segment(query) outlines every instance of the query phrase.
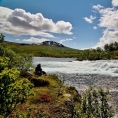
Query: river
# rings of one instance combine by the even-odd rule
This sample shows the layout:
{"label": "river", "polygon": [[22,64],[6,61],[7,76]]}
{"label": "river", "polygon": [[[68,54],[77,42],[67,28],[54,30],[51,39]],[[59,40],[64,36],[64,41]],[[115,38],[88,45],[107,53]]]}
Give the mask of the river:
{"label": "river", "polygon": [[58,75],[60,79],[64,79],[64,83],[69,86],[74,86],[78,91],[80,93],[87,89],[88,85],[92,85],[94,87],[101,87],[105,89],[109,89],[110,91],[111,99],[110,101],[114,108],[117,114],[118,112],[118,60],[107,60],[89,61],[76,61],[76,59],[74,58],[60,58],[42,57],[34,57],[33,59],[33,63],[34,67],[38,64],[40,63],[42,68],[45,72],[50,74],[50,73],[54,74],[53,73]]}
{"label": "river", "polygon": [[39,62],[42,66],[43,70],[47,72],[48,73],[67,73],[71,74],[75,73],[84,74],[93,74],[108,75],[118,77],[118,60],[106,60],[90,61],[76,61],[76,59],[74,58],[59,58],[43,57],[34,57],[33,61],[33,65],[36,66]]}

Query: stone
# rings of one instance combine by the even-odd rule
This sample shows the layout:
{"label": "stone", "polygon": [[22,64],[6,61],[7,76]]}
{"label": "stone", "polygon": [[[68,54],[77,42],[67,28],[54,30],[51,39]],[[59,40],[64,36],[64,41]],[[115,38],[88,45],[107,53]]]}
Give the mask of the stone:
{"label": "stone", "polygon": [[46,72],[42,70],[41,65],[42,64],[38,64],[36,68],[35,69],[35,74],[40,76],[46,74]]}

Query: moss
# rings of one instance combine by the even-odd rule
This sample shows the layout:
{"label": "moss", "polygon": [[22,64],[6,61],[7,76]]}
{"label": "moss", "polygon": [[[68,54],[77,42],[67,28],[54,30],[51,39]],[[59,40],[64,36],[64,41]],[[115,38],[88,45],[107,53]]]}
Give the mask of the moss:
{"label": "moss", "polygon": [[[31,108],[30,115],[31,115],[35,118],[36,118],[40,116],[40,118],[44,117],[47,118],[62,118],[68,116],[68,117],[72,116],[73,110],[73,100],[78,94],[75,89],[75,88],[64,86],[62,82],[60,81],[56,75],[50,74],[52,75],[42,76],[41,77],[33,75],[31,79],[30,77],[30,81],[35,80],[35,86],[32,90],[34,91],[35,95],[31,97],[28,98],[26,102],[17,106],[12,115],[13,116],[15,116],[11,118],[16,118],[15,114],[16,115],[20,110],[20,113],[22,113],[26,116],[27,116],[29,112],[28,109]],[[37,87],[37,81],[39,82]],[[44,83],[47,82],[48,84]]]}

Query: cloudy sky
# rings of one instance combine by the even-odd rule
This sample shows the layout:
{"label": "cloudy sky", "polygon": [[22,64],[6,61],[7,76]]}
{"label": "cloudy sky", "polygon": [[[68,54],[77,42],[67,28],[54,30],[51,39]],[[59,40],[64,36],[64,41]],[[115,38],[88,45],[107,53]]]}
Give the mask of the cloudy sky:
{"label": "cloudy sky", "polygon": [[0,0],[0,32],[2,32],[5,36],[5,40],[14,42],[31,43],[39,43],[46,40],[59,42],[68,47],[79,49],[102,47],[107,43],[112,43],[110,42],[118,41],[118,0]]}

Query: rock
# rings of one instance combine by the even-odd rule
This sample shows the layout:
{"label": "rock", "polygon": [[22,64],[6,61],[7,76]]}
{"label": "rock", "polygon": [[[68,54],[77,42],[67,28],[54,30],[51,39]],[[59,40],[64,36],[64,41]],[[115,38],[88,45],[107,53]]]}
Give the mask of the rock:
{"label": "rock", "polygon": [[23,73],[22,72],[21,76],[27,78],[31,78],[33,75],[31,72],[27,71]]}
{"label": "rock", "polygon": [[40,79],[34,78],[33,77],[30,81],[34,84],[35,87],[44,87],[50,85],[50,83],[48,81]]}
{"label": "rock", "polygon": [[40,76],[46,74],[46,72],[44,71],[42,71],[41,64],[38,64],[36,68],[35,69],[35,74]]}

